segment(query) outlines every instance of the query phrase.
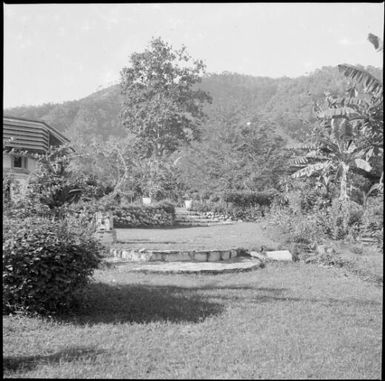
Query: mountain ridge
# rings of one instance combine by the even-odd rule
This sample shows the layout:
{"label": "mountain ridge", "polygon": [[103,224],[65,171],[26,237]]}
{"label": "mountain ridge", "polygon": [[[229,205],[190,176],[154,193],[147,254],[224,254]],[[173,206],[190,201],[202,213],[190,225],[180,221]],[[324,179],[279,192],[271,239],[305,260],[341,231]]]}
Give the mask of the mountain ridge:
{"label": "mountain ridge", "polygon": [[[215,125],[234,122],[242,120],[252,119],[255,115],[262,115],[277,124],[282,133],[295,140],[301,140],[305,122],[312,122],[313,117],[311,110],[314,101],[322,97],[325,91],[342,94],[348,84],[343,75],[339,73],[337,67],[327,66],[303,76],[292,78],[287,77],[273,78],[263,76],[259,77],[229,72],[206,74],[198,87],[210,93],[214,102],[204,108],[209,118],[202,129],[209,134],[210,128]],[[111,136],[122,136],[126,134],[125,129],[120,125],[119,116],[121,104],[120,85],[115,84],[96,91],[85,97],[60,103],[48,103],[37,106],[22,106],[5,109],[4,115],[40,120],[46,122],[71,138],[80,135],[94,135],[105,139]],[[365,68],[378,77],[382,77],[382,70],[374,67]]]}

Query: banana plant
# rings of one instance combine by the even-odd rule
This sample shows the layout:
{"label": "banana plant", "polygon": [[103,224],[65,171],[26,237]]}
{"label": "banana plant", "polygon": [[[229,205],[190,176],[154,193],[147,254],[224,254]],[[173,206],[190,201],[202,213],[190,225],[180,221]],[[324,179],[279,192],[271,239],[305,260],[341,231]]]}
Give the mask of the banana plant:
{"label": "banana plant", "polygon": [[[373,145],[376,154],[380,154],[383,144],[383,85],[382,81],[363,69],[352,65],[344,64],[338,65],[339,71],[353,83],[347,91],[345,97],[334,97],[328,93],[325,94],[325,101],[323,105],[316,104],[314,110],[317,117],[326,122],[332,122],[338,119],[344,119],[355,125],[360,131],[361,137]],[[383,43],[381,39],[373,34],[369,34],[368,39],[380,53],[383,49]],[[358,92],[357,86],[361,87],[364,91]]]}
{"label": "banana plant", "polygon": [[368,200],[368,198],[374,191],[383,192],[384,188],[383,180],[383,171],[379,182],[372,185],[368,192],[362,191],[363,208],[366,209]]}
{"label": "banana plant", "polygon": [[[293,164],[302,167],[291,176],[293,177],[311,176],[317,174],[328,180],[330,174],[334,173],[335,180],[340,179],[340,200],[348,199],[347,186],[348,172],[355,167],[370,172],[372,168],[369,162],[370,158],[375,155],[383,155],[383,83],[365,70],[351,65],[343,64],[338,66],[339,71],[356,84],[363,87],[363,94],[359,94],[355,84],[346,91],[346,97],[334,97],[325,92],[325,101],[323,105],[315,104],[314,111],[321,122],[321,137],[317,143],[317,149],[309,150],[305,156],[296,158]],[[383,50],[382,40],[376,36],[369,34],[368,39],[379,52]]]}
{"label": "banana plant", "polygon": [[372,168],[369,162],[370,156],[367,146],[357,145],[354,142],[354,130],[345,124],[349,123],[344,119],[340,121],[333,119],[333,124],[331,130],[327,132],[319,139],[315,149],[308,150],[306,155],[298,157],[291,163],[301,168],[292,174],[292,178],[309,177],[316,174],[319,177],[325,179],[325,183],[329,183],[330,177],[334,175],[334,181],[340,180],[340,199],[345,200],[349,198],[347,190],[348,174],[352,168],[359,168],[365,171],[370,172]]}
{"label": "banana plant", "polygon": [[375,77],[365,70],[352,65],[344,64],[340,64],[338,67],[339,71],[357,84],[361,85],[364,89],[364,93],[370,94],[375,97],[379,98],[383,96],[383,85],[380,80]]}
{"label": "banana plant", "polygon": [[[338,67],[340,72],[357,84],[361,85],[364,89],[364,93],[370,94],[372,96],[381,100],[383,96],[383,85],[381,81],[372,75],[367,71],[361,68],[352,65],[344,64],[339,64]],[[369,33],[368,37],[368,41],[372,43],[377,52],[383,52],[383,40],[377,36]]]}

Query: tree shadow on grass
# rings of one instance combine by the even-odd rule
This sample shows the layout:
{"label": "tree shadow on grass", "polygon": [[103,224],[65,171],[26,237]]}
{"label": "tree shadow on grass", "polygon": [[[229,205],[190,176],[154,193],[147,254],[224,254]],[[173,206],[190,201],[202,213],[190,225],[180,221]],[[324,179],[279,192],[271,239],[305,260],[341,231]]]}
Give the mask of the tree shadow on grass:
{"label": "tree shadow on grass", "polygon": [[[353,298],[338,299],[332,298],[300,298],[288,296],[269,295],[265,295],[249,295],[242,297],[242,301],[247,301],[250,303],[255,303],[259,304],[264,303],[277,303],[288,302],[317,303],[321,305],[330,306],[344,305],[347,306],[353,305],[360,306],[376,306],[381,304],[380,302],[369,300],[364,300]],[[220,299],[226,301],[236,301],[240,299],[239,296],[233,295],[228,295],[224,296],[221,296]]]}
{"label": "tree shadow on grass", "polygon": [[3,373],[8,373],[22,371],[30,371],[36,368],[41,365],[63,362],[69,362],[83,358],[93,359],[96,355],[104,352],[104,350],[97,349],[88,347],[74,347],[62,350],[53,354],[47,355],[23,356],[17,356],[3,357]]}
{"label": "tree shadow on grass", "polygon": [[102,323],[146,323],[159,321],[182,322],[198,323],[211,316],[221,314],[224,309],[223,304],[212,302],[206,297],[186,288],[182,288],[170,286],[158,286],[138,284],[130,285],[118,285],[114,286],[103,283],[94,283],[87,288],[84,300],[77,310],[72,315],[62,316],[61,320],[81,325],[86,324],[90,325]]}
{"label": "tree shadow on grass", "polygon": [[[232,284],[224,286],[218,285],[216,283],[212,283],[199,287],[193,287],[187,288],[174,286],[174,289],[180,289],[196,291],[218,291],[217,295],[215,295],[215,300],[220,300],[226,303],[234,301],[240,301],[250,303],[270,303],[293,302],[300,302],[317,303],[321,305],[331,306],[344,305],[348,306],[352,305],[361,306],[374,306],[383,305],[380,301],[355,298],[321,298],[294,297],[289,295],[285,296],[285,292],[291,291],[287,288],[279,288],[263,287]],[[241,295],[232,292],[233,291],[242,290],[246,292]]]}

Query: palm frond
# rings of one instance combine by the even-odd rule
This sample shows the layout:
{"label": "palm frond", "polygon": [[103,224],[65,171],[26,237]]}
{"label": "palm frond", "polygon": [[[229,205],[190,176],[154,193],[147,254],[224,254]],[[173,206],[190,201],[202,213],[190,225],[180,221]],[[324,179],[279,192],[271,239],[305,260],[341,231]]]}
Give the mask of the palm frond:
{"label": "palm frond", "polygon": [[332,152],[338,152],[340,151],[340,147],[335,143],[333,142],[329,139],[322,138],[321,140],[320,138],[321,150],[325,150],[326,149]]}
{"label": "palm frond", "polygon": [[289,165],[294,166],[303,165],[308,163],[306,156],[300,156],[289,160]]}
{"label": "palm frond", "polygon": [[372,169],[371,165],[365,160],[358,158],[354,160],[354,162],[356,166],[357,167],[366,171],[366,172],[370,172]]}
{"label": "palm frond", "polygon": [[350,120],[356,119],[360,119],[362,118],[361,114],[357,112],[354,108],[345,106],[341,106],[341,107],[334,108],[330,108],[323,110],[319,111],[316,113],[317,117],[323,119],[327,119],[344,118]]}
{"label": "palm frond", "polygon": [[383,51],[383,40],[377,36],[371,33],[369,33],[368,38],[369,42],[371,42],[372,43],[374,47],[378,52]]}
{"label": "palm frond", "polygon": [[330,163],[331,162],[327,161],[326,162],[311,164],[297,171],[291,175],[291,177],[296,178],[305,177],[303,176],[309,177],[313,174],[327,168],[330,164]]}
{"label": "palm frond", "polygon": [[309,151],[312,150],[316,150],[318,146],[315,144],[308,143],[306,144],[301,144],[297,146],[292,148],[292,150],[305,150]]}
{"label": "palm frond", "polygon": [[383,86],[381,82],[371,74],[364,69],[358,68],[352,65],[343,64],[338,65],[339,71],[347,77],[356,82],[360,84],[365,88],[367,92],[372,94],[378,96],[382,95],[383,90]]}

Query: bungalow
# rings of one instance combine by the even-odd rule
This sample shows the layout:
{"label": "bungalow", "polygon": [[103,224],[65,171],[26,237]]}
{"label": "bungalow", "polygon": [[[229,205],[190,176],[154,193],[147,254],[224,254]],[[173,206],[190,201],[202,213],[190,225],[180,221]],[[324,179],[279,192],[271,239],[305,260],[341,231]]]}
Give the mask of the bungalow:
{"label": "bungalow", "polygon": [[70,142],[64,135],[54,128],[45,123],[45,122],[13,117],[3,116],[3,182],[6,175],[11,174],[14,181],[19,184],[19,187],[11,186],[9,190],[12,196],[16,196],[16,188],[22,193],[27,181],[29,174],[35,170],[37,165],[36,160],[31,157],[19,155],[14,150],[21,150],[30,153],[43,153],[48,151],[49,147],[53,146],[57,146]]}

